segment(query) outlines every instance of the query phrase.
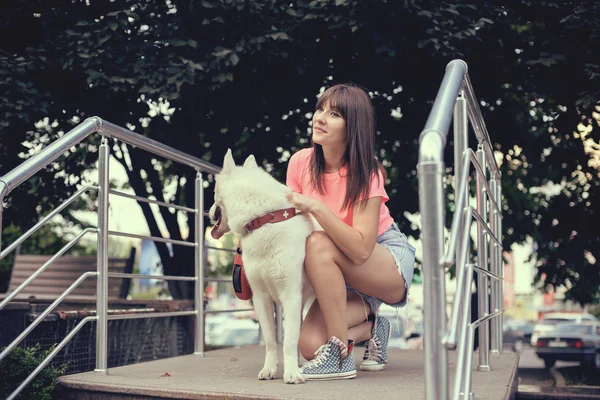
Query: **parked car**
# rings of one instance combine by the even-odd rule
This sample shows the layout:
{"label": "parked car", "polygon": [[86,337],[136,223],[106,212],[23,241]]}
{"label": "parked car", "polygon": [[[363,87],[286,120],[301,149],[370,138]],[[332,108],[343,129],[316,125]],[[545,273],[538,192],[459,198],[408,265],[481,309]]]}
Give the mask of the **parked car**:
{"label": "parked car", "polygon": [[557,324],[568,323],[573,323],[578,324],[585,321],[594,322],[600,322],[597,318],[590,314],[586,313],[549,313],[544,315],[540,321],[534,325],[531,337],[531,345],[535,346],[539,337],[544,334],[552,330]]}
{"label": "parked car", "polygon": [[557,360],[566,361],[577,361],[582,363],[582,365],[588,365],[600,371],[600,322],[586,321],[578,324],[562,323],[557,325],[550,331],[546,331],[537,338],[535,351],[538,357],[544,360],[545,365],[548,369],[553,366]]}

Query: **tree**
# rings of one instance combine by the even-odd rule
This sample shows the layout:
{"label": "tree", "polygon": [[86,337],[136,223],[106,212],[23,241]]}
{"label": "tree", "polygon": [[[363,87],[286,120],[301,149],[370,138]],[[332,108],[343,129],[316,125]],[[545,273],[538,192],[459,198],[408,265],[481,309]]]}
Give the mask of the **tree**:
{"label": "tree", "polygon": [[[14,0],[3,5],[1,73],[9,77],[14,66],[24,64],[12,85],[17,94],[9,96],[10,125],[0,127],[0,138],[6,138],[8,130],[32,131],[32,122],[47,114],[57,125],[52,135],[73,125],[72,119],[95,115],[218,164],[229,146],[238,158],[252,153],[277,179],[283,179],[289,153],[307,145],[309,117],[320,89],[335,82],[354,81],[368,88],[378,112],[378,155],[389,171],[390,209],[406,233],[417,237],[418,229],[407,222],[404,212],[418,212],[416,169],[417,143],[447,62],[454,58],[465,59],[496,149],[503,154],[505,248],[532,235],[538,244],[538,257],[548,285],[570,285],[569,295],[580,302],[597,301],[598,277],[586,278],[590,271],[576,256],[583,248],[597,257],[599,243],[586,239],[578,246],[564,236],[577,219],[591,216],[593,194],[565,210],[561,202],[565,196],[550,198],[529,189],[564,180],[566,192],[575,193],[588,187],[570,176],[580,168],[591,176],[590,190],[597,191],[597,170],[581,165],[589,157],[572,132],[584,116],[589,122],[598,98],[598,67],[591,44],[597,40],[598,18],[587,20],[586,15],[598,16],[598,7],[594,2],[538,1],[473,1],[455,4],[439,1],[391,1],[374,4],[352,0],[329,2],[301,1],[291,4],[272,1],[172,1],[161,3],[147,1],[95,2],[50,1],[38,4]],[[177,188],[173,203],[192,205],[194,172],[116,143],[112,153],[126,168],[132,187],[139,196],[162,198],[165,185],[174,184]],[[165,246],[157,244],[167,274],[186,275],[193,273],[190,249],[177,247],[171,260]],[[58,165],[73,174],[94,157],[79,151]],[[160,210],[169,235],[180,240],[183,230],[174,214]],[[152,235],[159,236],[157,218],[145,204],[141,205]],[[171,285],[174,298],[191,294],[187,286]],[[15,114],[19,99],[34,98],[22,112]],[[550,209],[561,223],[553,226],[545,211]],[[553,242],[561,243],[561,252],[547,251]],[[211,204],[212,191],[206,190],[206,205]],[[187,220],[190,232],[194,232],[193,219]],[[27,139],[39,143],[33,131]],[[82,146],[92,150],[97,141]],[[64,193],[73,189],[65,184]]]}

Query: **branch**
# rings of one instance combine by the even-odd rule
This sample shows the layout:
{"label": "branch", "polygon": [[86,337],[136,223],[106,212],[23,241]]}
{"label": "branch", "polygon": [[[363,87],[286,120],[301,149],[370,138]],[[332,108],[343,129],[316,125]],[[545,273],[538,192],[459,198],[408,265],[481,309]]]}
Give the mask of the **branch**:
{"label": "branch", "polygon": [[[137,150],[135,150],[129,155],[133,157],[135,153],[135,159],[139,159],[144,161],[144,164],[148,165],[148,168],[145,168],[153,193],[153,196],[159,201],[166,202],[163,191],[164,186],[157,172],[153,167],[151,161],[151,157],[148,153]],[[160,206],[159,211],[165,223],[170,238],[177,240],[182,240],[181,231],[177,219],[177,213],[171,213],[168,208]]]}

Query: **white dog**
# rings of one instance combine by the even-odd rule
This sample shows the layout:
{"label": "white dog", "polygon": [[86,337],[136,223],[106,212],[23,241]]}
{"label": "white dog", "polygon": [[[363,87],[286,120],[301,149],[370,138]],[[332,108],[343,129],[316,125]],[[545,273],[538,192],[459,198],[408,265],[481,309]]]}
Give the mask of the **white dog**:
{"label": "white dog", "polygon": [[252,299],[265,341],[266,353],[264,366],[258,375],[258,379],[275,379],[278,365],[278,355],[275,330],[273,303],[281,304],[285,315],[283,352],[284,358],[284,383],[304,383],[298,364],[298,346],[303,304],[312,292],[304,271],[305,247],[306,239],[315,229],[321,229],[313,218],[305,215],[297,215],[286,197],[292,190],[280,183],[257,165],[254,156],[249,156],[242,167],[235,165],[230,149],[224,159],[222,171],[216,176],[215,203],[211,206],[209,214],[214,225],[212,236],[217,239],[230,230],[241,236],[245,274],[253,293]]}

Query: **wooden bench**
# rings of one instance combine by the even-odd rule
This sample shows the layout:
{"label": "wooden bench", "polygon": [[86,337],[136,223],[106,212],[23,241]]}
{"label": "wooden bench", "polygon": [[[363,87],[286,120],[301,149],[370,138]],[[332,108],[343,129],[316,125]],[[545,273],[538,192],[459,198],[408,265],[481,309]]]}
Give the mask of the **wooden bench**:
{"label": "wooden bench", "polygon": [[[97,256],[61,256],[16,296],[14,300],[54,300],[59,296],[76,280],[85,272],[97,270]],[[11,293],[53,256],[46,255],[28,255],[16,254],[8,291],[3,297]],[[76,287],[66,299],[71,300],[95,300],[97,279],[93,277],[88,277]],[[125,299],[129,291],[130,279],[116,278],[108,278],[108,299]],[[131,273],[135,252],[132,248],[132,255],[128,258],[108,258],[108,272]]]}

